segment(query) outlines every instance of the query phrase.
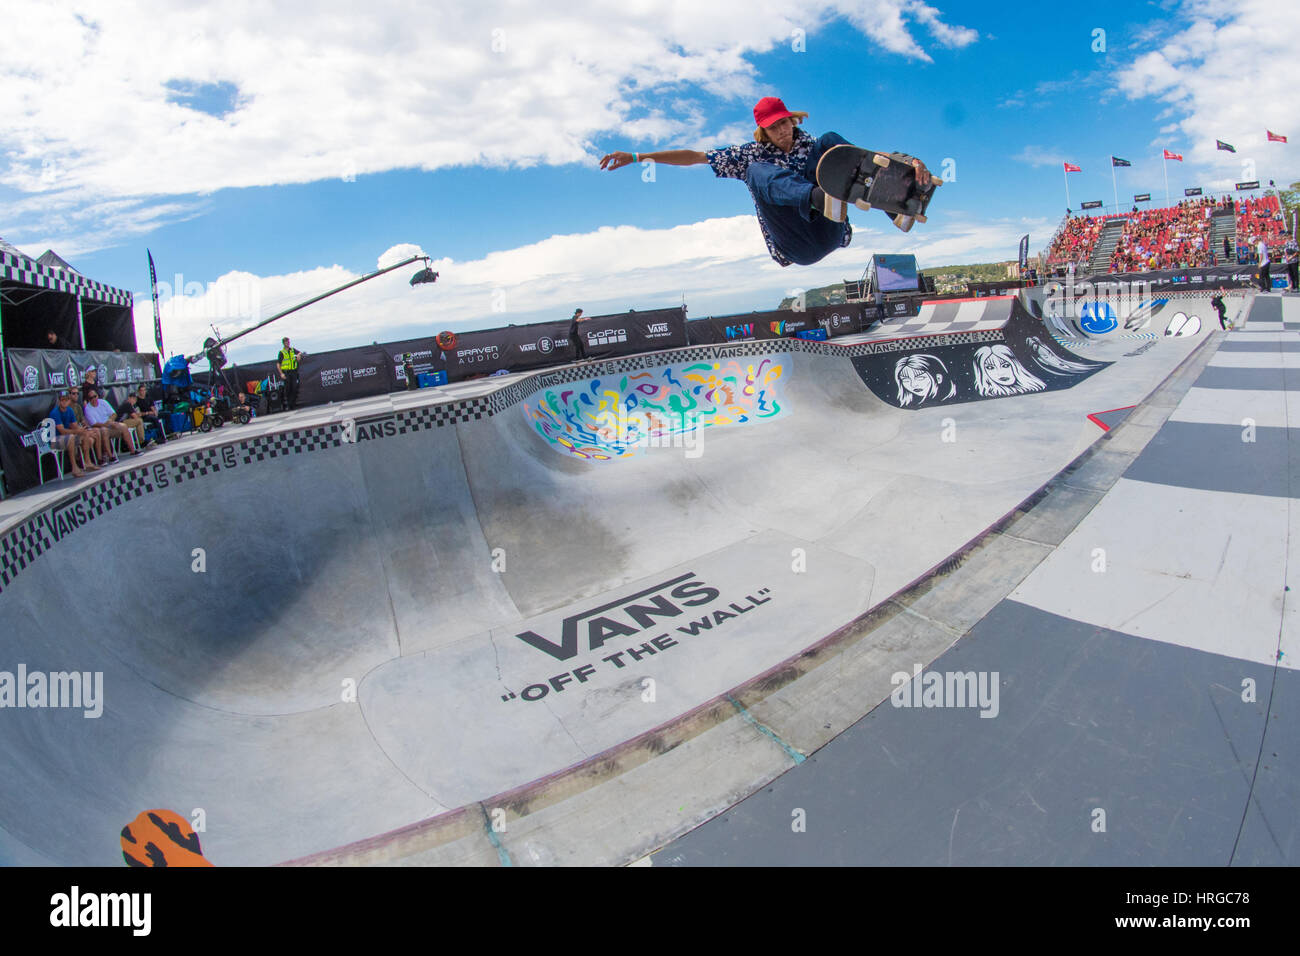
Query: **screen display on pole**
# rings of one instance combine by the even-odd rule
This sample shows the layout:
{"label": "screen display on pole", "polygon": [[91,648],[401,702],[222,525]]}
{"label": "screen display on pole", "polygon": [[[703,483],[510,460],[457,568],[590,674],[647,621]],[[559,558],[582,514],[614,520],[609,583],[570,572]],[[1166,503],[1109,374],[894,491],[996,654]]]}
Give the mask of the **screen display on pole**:
{"label": "screen display on pole", "polygon": [[910,291],[918,291],[917,263],[914,255],[906,254],[873,255],[873,265],[876,276],[876,286],[881,292]]}

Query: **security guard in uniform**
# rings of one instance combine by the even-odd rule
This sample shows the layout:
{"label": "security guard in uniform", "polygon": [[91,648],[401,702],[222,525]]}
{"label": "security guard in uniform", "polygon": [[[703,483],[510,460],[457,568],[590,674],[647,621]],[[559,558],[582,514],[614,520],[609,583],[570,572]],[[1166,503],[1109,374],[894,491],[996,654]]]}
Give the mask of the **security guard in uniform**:
{"label": "security guard in uniform", "polygon": [[277,365],[285,385],[285,401],[289,410],[296,409],[299,386],[299,361],[304,354],[292,348],[288,337],[284,337],[282,341],[283,346],[278,356]]}

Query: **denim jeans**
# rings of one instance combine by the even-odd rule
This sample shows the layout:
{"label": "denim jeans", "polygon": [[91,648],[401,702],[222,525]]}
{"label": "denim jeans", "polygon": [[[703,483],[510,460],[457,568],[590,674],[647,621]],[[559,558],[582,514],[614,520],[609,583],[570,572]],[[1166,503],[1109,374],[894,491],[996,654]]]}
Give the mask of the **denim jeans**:
{"label": "denim jeans", "polygon": [[746,180],[760,217],[765,223],[773,243],[792,263],[810,265],[819,261],[841,245],[848,224],[834,222],[820,215],[811,215],[811,194],[815,181],[816,166],[822,155],[833,146],[849,142],[837,133],[827,132],[819,138],[802,171],[787,169],[768,163],[756,162],[747,167]]}

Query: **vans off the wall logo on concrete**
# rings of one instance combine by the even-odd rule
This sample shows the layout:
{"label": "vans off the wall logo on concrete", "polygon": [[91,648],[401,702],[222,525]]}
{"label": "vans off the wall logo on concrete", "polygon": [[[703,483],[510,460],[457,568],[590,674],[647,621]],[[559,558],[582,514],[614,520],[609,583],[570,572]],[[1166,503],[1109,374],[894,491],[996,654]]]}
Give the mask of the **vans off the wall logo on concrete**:
{"label": "vans off the wall logo on concrete", "polygon": [[88,522],[89,516],[85,503],[81,500],[75,500],[43,513],[39,517],[40,524],[50,538],[57,542],[66,534],[80,527]]}
{"label": "vans off the wall logo on concrete", "polygon": [[[603,655],[597,660],[500,695],[503,702],[518,700],[533,702],[586,682],[600,670],[623,670],[696,638],[708,637],[718,628],[772,601],[769,588],[759,588],[740,599],[725,604],[720,590],[705,583],[692,571],[636,593],[563,619],[559,643],[530,630],[515,635],[521,640],[557,660],[566,661],[585,651]],[[651,637],[646,633],[662,627],[670,629]]]}

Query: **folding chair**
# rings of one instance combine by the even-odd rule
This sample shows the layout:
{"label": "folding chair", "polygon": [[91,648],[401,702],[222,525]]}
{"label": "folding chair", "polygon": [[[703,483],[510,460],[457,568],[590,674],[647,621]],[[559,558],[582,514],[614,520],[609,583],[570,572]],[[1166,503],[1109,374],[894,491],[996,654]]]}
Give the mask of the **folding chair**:
{"label": "folding chair", "polygon": [[45,455],[52,455],[55,461],[57,474],[60,480],[64,477],[63,473],[61,449],[55,444],[56,433],[54,419],[46,418],[40,424],[36,430],[22,436],[22,442],[25,447],[33,447],[37,450],[38,458],[38,477],[42,487],[44,482],[43,471],[43,459]]}

